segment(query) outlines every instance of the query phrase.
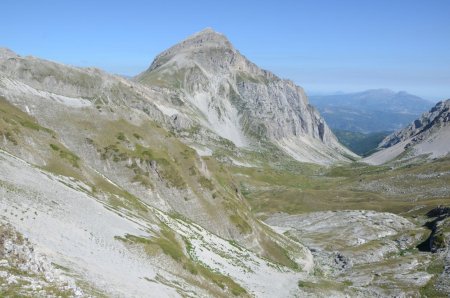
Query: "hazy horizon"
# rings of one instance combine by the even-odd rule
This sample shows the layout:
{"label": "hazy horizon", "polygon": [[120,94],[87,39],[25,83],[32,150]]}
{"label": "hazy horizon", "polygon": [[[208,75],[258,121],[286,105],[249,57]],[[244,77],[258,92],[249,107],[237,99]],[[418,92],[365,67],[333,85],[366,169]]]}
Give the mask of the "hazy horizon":
{"label": "hazy horizon", "polygon": [[[450,98],[450,95],[446,97],[435,96],[431,95],[434,93],[423,93],[410,91],[414,88],[406,90],[407,89],[397,89],[379,85],[365,86],[354,86],[346,88],[342,85],[336,85],[336,88],[330,87],[323,89],[319,89],[312,84],[311,85],[304,82],[300,82],[292,77],[286,75],[282,76],[282,71],[278,71],[267,68],[266,69],[273,72],[278,76],[284,79],[289,79],[293,81],[298,85],[304,89],[308,96],[320,96],[357,93],[362,92],[370,90],[383,89],[388,89],[394,92],[406,92],[410,94],[418,96],[424,99],[434,103]],[[108,70],[95,65],[78,65],[66,63],[68,64],[77,67],[96,67],[105,71],[109,73],[121,76],[127,78],[131,78],[146,70],[150,64],[145,68],[135,73],[129,73],[127,74],[108,71]],[[2,45],[0,48],[6,48],[13,51],[17,54],[21,56],[36,56],[31,54],[22,54],[12,49]],[[65,62],[55,60],[47,58],[45,58],[51,61],[59,63],[65,63]],[[42,58],[44,57],[36,57],[38,58]],[[309,87],[314,86],[311,88]]]}
{"label": "hazy horizon", "polygon": [[31,55],[61,63],[84,67],[97,67],[111,73],[132,76],[145,70],[157,54],[196,32],[208,27],[226,35],[237,49],[253,62],[283,78],[291,79],[310,93],[356,92],[369,89],[388,88],[396,91],[403,90],[429,100],[436,101],[450,97],[450,39],[446,38],[450,30],[450,1],[379,1],[370,3],[357,1],[284,1],[276,3],[261,3],[253,1],[240,2],[234,1],[221,4],[199,1],[192,3],[178,2],[149,4],[144,1],[131,1],[126,3],[106,1],[79,1],[75,3],[48,0],[39,2],[7,1],[3,3],[6,14],[0,21],[2,30],[0,45],[11,49],[21,55]]}

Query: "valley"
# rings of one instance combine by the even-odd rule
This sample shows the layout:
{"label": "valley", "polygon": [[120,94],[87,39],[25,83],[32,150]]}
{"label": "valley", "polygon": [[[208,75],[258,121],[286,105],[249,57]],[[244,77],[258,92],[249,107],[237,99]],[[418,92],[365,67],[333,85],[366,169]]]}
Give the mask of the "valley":
{"label": "valley", "polygon": [[311,104],[317,107],[341,143],[345,145],[354,152],[361,156],[367,156],[375,152],[378,145],[383,139],[391,133],[404,127],[416,119],[424,112],[432,107],[432,102],[403,91],[397,92],[387,89],[373,89],[361,92],[353,93],[346,93],[330,95],[312,96],[309,97]]}
{"label": "valley", "polygon": [[30,56],[22,57],[6,49],[0,49],[0,292],[3,296],[45,297],[410,297],[445,297],[449,295],[450,241],[450,162],[448,140],[448,101],[441,102],[405,129],[389,136],[377,146],[375,154],[362,158],[342,145],[321,115],[310,103],[302,88],[257,66],[242,55],[225,36],[209,28],[191,36],[157,56],[148,69],[134,78],[119,77],[95,68],[77,68]]}

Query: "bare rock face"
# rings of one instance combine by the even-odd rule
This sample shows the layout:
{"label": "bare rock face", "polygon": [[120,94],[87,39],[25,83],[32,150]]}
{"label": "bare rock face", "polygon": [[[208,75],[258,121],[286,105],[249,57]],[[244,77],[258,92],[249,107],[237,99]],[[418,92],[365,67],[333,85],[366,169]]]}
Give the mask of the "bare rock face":
{"label": "bare rock face", "polygon": [[234,142],[236,146],[244,147],[261,140],[273,142],[299,160],[324,163],[333,160],[345,160],[344,155],[353,155],[340,144],[316,109],[309,104],[303,89],[295,85],[292,81],[280,79],[271,72],[263,70],[248,60],[235,49],[225,36],[207,28],[158,55],[147,70],[134,79],[148,85],[180,89],[182,94],[183,101],[195,106],[206,125],[219,135]]}
{"label": "bare rock face", "polygon": [[17,54],[16,54],[12,51],[10,49],[4,48],[0,48],[0,59],[10,58],[15,57],[17,57]]}
{"label": "bare rock face", "polygon": [[432,158],[438,158],[447,155],[450,151],[450,98],[435,105],[430,111],[425,113],[418,119],[413,122],[405,128],[394,133],[385,138],[379,145],[379,151],[365,159],[366,163],[377,164],[381,164],[394,159],[402,154],[407,158],[422,155],[427,155]]}
{"label": "bare rock face", "polygon": [[411,140],[412,145],[419,142],[427,137],[437,129],[447,126],[450,122],[450,98],[449,100],[438,102],[430,111],[425,113],[418,119],[413,122],[405,128],[394,133],[387,137],[380,143],[379,148],[385,148],[390,147],[400,142],[407,140]]}

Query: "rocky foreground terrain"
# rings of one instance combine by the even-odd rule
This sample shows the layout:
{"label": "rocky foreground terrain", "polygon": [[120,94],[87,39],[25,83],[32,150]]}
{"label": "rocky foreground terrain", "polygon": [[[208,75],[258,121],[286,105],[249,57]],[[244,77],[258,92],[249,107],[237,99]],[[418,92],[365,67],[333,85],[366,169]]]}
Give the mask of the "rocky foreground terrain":
{"label": "rocky foreground terrain", "polygon": [[33,57],[21,57],[5,48],[0,52],[0,294],[7,297],[234,297],[444,297],[449,295],[449,236],[448,219],[450,158],[442,155],[432,160],[417,154],[407,159],[398,158],[381,165],[370,165],[356,161],[358,157],[340,144],[300,87],[256,66],[239,53],[223,35],[208,29],[190,37],[159,55],[145,72],[130,80],[108,74],[98,69],[71,67]]}

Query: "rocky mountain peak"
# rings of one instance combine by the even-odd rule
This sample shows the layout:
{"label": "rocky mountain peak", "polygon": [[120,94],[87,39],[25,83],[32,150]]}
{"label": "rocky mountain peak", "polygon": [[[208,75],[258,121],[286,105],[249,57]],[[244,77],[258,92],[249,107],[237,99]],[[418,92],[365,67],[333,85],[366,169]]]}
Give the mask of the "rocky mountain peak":
{"label": "rocky mountain peak", "polygon": [[[213,51],[225,51],[231,53],[236,53],[235,49],[226,36],[217,32],[210,28],[207,28],[190,36],[183,41],[175,45],[164,51],[155,58],[149,69],[150,71],[156,69],[175,57],[183,57],[190,56],[190,57],[198,55],[204,56]],[[178,59],[183,61],[183,58]]]}
{"label": "rocky mountain peak", "polygon": [[204,125],[220,136],[231,141],[238,147],[245,147],[262,140],[273,142],[289,154],[302,161],[312,161],[321,163],[335,159],[345,160],[351,153],[339,144],[333,134],[317,111],[309,104],[302,88],[287,80],[282,80],[269,71],[261,69],[236,50],[225,36],[208,28],[191,36],[157,56],[150,68],[134,79],[140,83],[179,90],[183,103],[189,103],[197,112],[196,116],[203,121]]}
{"label": "rocky mountain peak", "polygon": [[235,49],[231,43],[226,36],[222,34],[217,32],[210,28],[207,28],[188,37],[188,38],[167,50],[171,52],[174,51],[194,51],[200,48],[216,48]]}
{"label": "rocky mountain peak", "polygon": [[5,59],[15,57],[19,56],[16,53],[11,50],[7,48],[0,48],[0,59]]}
{"label": "rocky mountain peak", "polygon": [[227,37],[224,35],[216,31],[209,27],[208,27],[194,34],[187,38],[184,42],[190,41],[193,43],[209,43],[214,44],[217,46],[223,46],[228,47],[232,46]]}

